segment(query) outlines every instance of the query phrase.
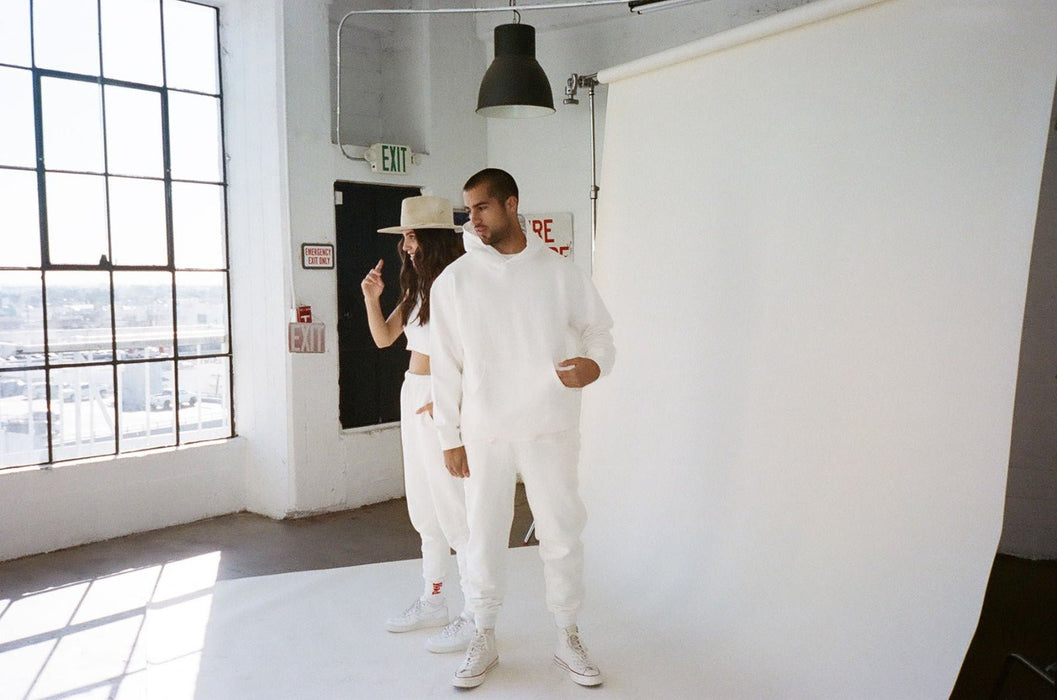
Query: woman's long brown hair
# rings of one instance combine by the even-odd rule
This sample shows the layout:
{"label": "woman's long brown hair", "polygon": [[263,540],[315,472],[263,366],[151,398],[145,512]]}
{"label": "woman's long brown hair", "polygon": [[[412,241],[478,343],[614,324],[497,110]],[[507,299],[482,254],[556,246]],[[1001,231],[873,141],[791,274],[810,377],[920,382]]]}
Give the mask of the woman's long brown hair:
{"label": "woman's long brown hair", "polygon": [[461,233],[450,229],[415,229],[418,251],[416,256],[417,268],[403,249],[403,238],[398,243],[398,251],[402,264],[400,274],[401,301],[399,306],[405,325],[410,325],[414,319],[409,318],[417,301],[421,302],[416,318],[419,325],[428,324],[430,315],[430,290],[433,282],[445,267],[465,252]]}

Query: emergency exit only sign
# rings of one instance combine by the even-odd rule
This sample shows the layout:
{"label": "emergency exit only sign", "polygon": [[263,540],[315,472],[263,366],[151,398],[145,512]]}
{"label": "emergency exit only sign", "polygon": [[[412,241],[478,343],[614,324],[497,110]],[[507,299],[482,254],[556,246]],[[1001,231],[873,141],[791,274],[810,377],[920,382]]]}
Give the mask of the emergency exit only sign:
{"label": "emergency exit only sign", "polygon": [[305,269],[330,269],[334,268],[334,246],[330,244],[308,243],[304,243],[301,248],[302,256],[302,267]]}

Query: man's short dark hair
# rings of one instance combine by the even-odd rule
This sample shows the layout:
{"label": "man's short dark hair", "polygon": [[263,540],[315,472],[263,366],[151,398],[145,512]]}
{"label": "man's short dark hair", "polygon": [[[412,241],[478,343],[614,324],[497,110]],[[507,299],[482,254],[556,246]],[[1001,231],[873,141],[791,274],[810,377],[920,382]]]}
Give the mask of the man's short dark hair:
{"label": "man's short dark hair", "polygon": [[513,177],[506,171],[496,168],[487,168],[478,172],[469,178],[463,188],[464,192],[482,185],[486,185],[489,196],[503,204],[510,197],[519,198],[518,187]]}

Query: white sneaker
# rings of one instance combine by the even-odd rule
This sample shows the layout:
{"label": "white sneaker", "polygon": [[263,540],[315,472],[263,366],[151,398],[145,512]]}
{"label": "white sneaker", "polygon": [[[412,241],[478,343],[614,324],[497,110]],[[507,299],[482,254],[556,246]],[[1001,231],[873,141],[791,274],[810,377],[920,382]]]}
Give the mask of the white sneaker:
{"label": "white sneaker", "polygon": [[474,620],[459,616],[437,633],[428,638],[425,645],[427,650],[433,653],[443,653],[462,652],[466,651],[476,631]]}
{"label": "white sneaker", "polygon": [[386,627],[390,632],[403,632],[425,628],[442,627],[447,624],[449,619],[446,602],[442,600],[438,603],[433,603],[420,598],[402,613],[387,620]]}
{"label": "white sneaker", "polygon": [[494,629],[483,629],[475,632],[466,652],[466,656],[462,664],[456,672],[453,679],[453,686],[463,688],[474,688],[482,684],[486,674],[497,666],[499,658],[496,648]]}
{"label": "white sneaker", "polygon": [[587,651],[581,641],[577,626],[563,628],[559,633],[559,641],[554,657],[555,663],[568,672],[573,681],[583,686],[593,686],[600,685],[603,681],[600,670],[590,659]]}

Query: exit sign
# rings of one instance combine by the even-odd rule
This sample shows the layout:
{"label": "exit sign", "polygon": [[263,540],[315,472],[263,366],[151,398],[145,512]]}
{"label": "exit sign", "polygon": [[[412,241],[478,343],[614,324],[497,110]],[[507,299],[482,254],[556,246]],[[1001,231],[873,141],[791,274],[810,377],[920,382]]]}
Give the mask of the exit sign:
{"label": "exit sign", "polygon": [[364,157],[370,164],[373,172],[400,174],[407,174],[409,165],[413,162],[413,154],[409,146],[379,143],[373,145],[366,150]]}
{"label": "exit sign", "polygon": [[290,353],[325,353],[325,323],[288,323],[288,348]]}

